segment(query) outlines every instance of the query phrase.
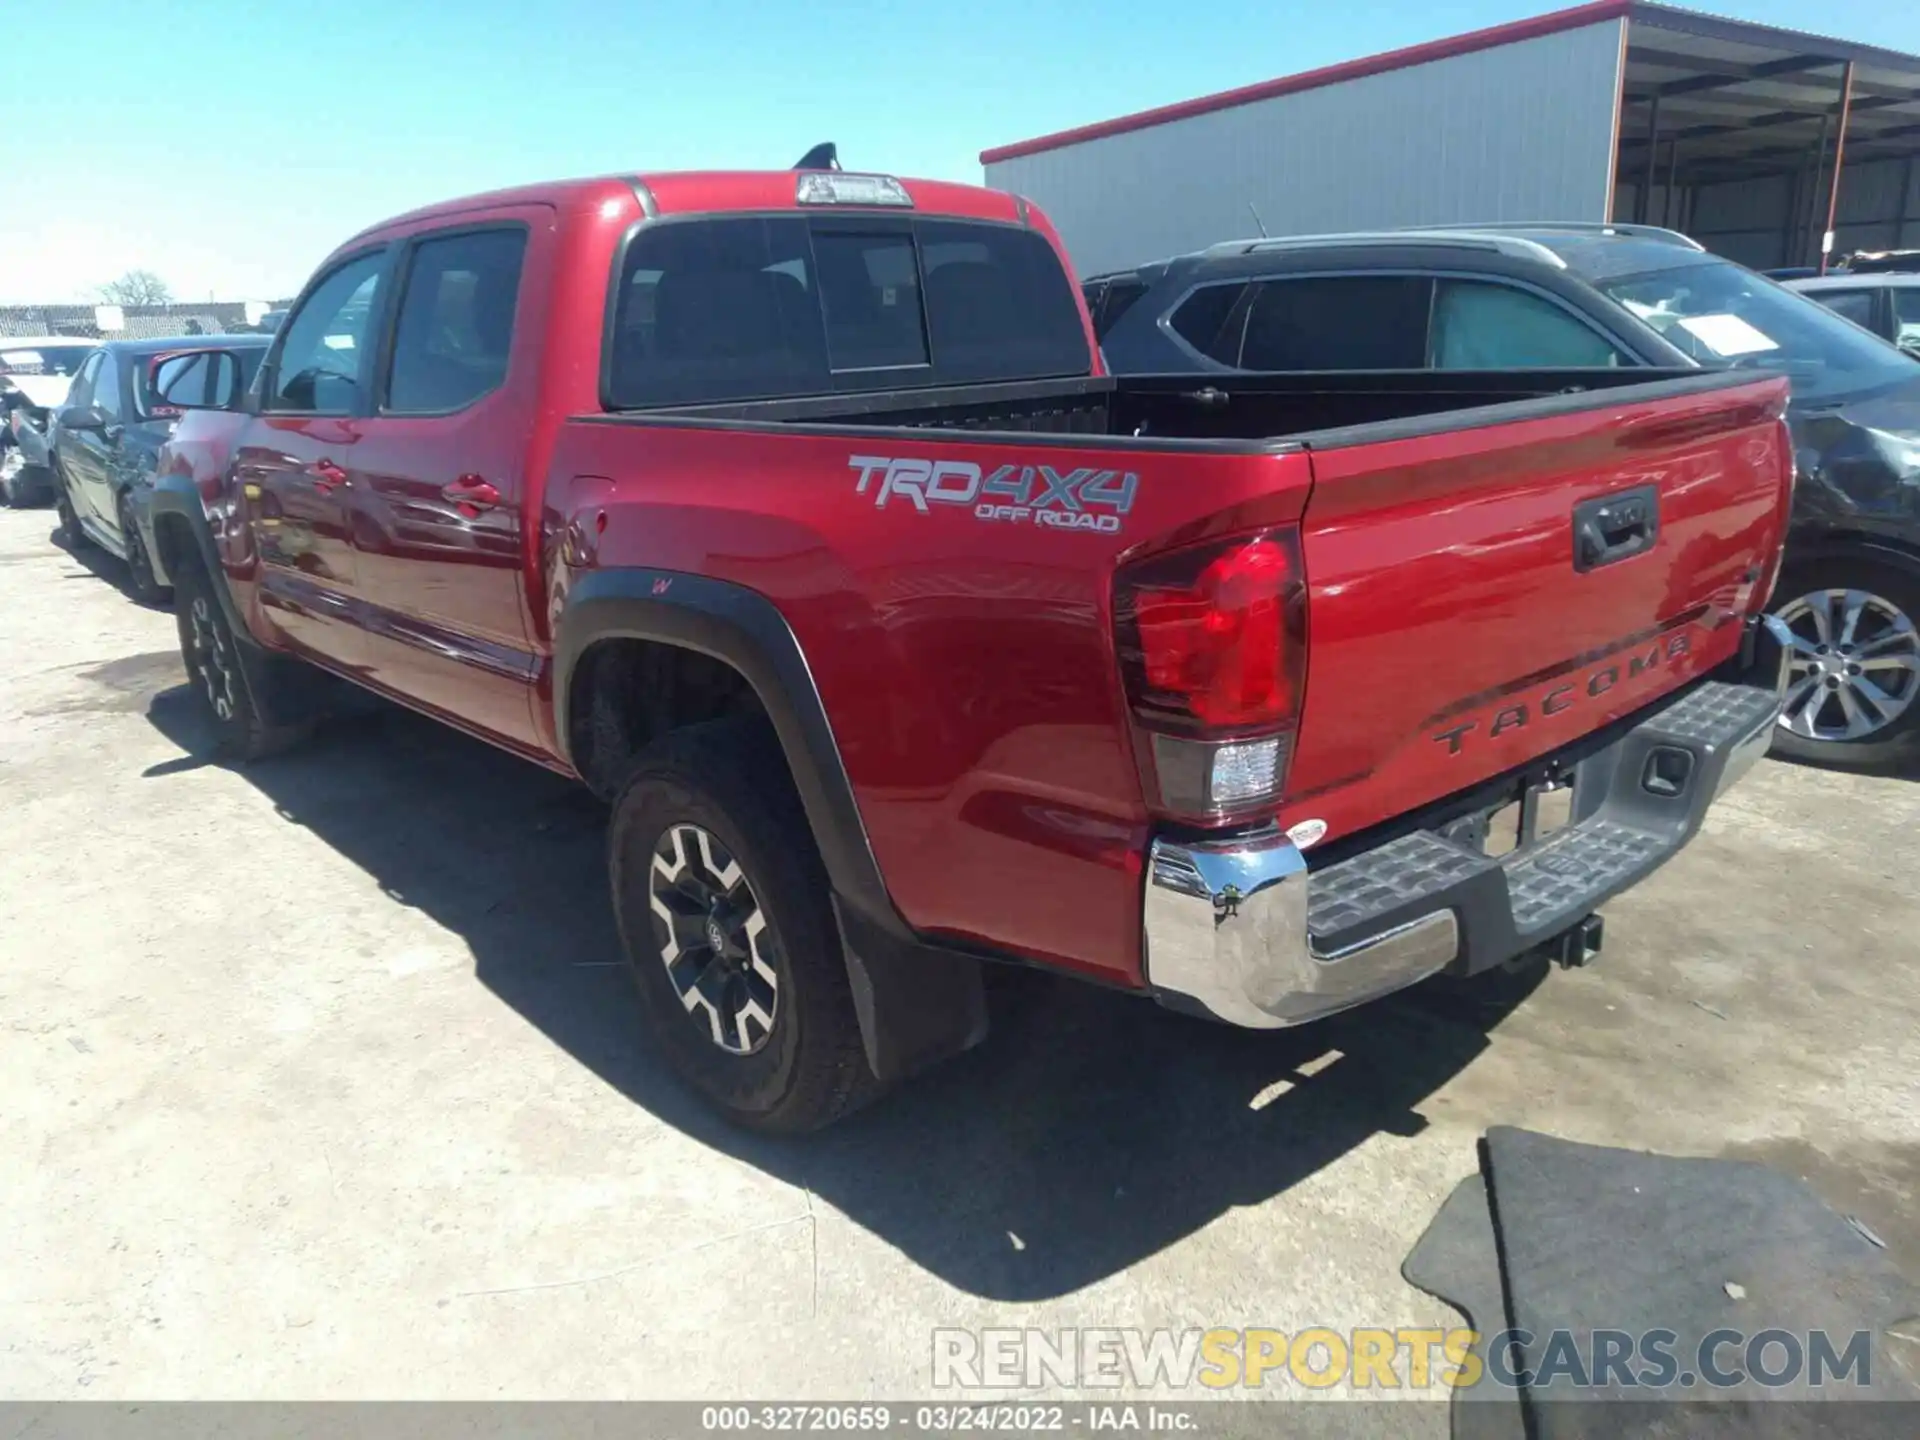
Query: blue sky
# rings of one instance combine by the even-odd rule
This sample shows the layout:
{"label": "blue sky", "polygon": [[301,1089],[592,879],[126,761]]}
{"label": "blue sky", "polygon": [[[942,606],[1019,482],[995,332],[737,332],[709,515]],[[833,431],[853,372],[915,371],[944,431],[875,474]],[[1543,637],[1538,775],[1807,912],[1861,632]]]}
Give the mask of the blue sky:
{"label": "blue sky", "polygon": [[[89,0],[83,5],[0,1],[0,301],[94,298],[98,286],[132,267],[154,269],[183,297],[274,298],[290,293],[333,245],[362,225],[425,202],[513,183],[581,174],[694,167],[785,167],[817,140],[834,139],[847,166],[977,182],[981,148],[1557,8],[1552,0],[1210,0],[1206,5],[1147,0],[969,0],[969,4],[832,0],[658,4],[645,0]],[[1801,0],[1694,0],[1720,13],[1920,52],[1920,4],[1895,0],[1816,8]]]}

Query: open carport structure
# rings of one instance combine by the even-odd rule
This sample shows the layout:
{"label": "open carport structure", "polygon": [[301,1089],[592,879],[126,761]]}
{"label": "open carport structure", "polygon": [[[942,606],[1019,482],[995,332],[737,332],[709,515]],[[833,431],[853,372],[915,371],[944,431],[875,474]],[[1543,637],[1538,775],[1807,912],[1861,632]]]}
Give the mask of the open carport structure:
{"label": "open carport structure", "polygon": [[1920,151],[1920,58],[1851,43],[1646,6],[1628,5],[1616,190],[1611,218],[1663,224],[1686,230],[1711,248],[1755,267],[1817,265],[1829,244],[1834,255],[1920,243],[1920,181],[1914,160]]}
{"label": "open carport structure", "polygon": [[1685,228],[1711,248],[1757,268],[1819,264],[1827,239],[1833,255],[1920,243],[1920,56],[1631,0],[1598,2],[991,149],[981,155],[988,183],[1035,199],[1056,221],[1082,273],[1095,273],[1255,233],[1310,233],[1392,226],[1522,220],[1635,221]]}

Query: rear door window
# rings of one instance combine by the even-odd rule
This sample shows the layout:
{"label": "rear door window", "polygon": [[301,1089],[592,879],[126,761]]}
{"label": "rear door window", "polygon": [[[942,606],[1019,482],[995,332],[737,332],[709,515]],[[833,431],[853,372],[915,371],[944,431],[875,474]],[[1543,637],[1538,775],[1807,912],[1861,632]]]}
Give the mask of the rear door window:
{"label": "rear door window", "polygon": [[1421,369],[1426,364],[1428,321],[1434,282],[1430,277],[1386,275],[1290,277],[1262,282],[1249,310],[1240,362],[1242,368],[1257,371],[1329,371]]}
{"label": "rear door window", "polygon": [[413,247],[401,296],[385,408],[390,412],[433,414],[460,410],[498,387],[506,378],[527,230],[518,228],[474,231],[420,240]]}
{"label": "rear door window", "polygon": [[668,222],[646,226],[631,240],[621,273],[609,346],[606,401],[612,408],[703,403],[1086,374],[1092,367],[1074,289],[1050,244],[1034,232],[982,223],[835,216],[816,219],[780,216]]}

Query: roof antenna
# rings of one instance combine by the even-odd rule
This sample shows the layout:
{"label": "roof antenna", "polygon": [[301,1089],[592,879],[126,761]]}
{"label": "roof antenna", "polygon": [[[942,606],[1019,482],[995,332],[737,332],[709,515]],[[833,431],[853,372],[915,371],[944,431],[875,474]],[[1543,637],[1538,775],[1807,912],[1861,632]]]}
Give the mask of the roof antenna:
{"label": "roof antenna", "polygon": [[796,170],[826,170],[837,171],[841,169],[837,156],[837,146],[832,142],[823,142],[810,149],[792,168]]}
{"label": "roof antenna", "polygon": [[1254,219],[1262,239],[1268,238],[1268,232],[1253,202],[1249,200],[1246,205]]}

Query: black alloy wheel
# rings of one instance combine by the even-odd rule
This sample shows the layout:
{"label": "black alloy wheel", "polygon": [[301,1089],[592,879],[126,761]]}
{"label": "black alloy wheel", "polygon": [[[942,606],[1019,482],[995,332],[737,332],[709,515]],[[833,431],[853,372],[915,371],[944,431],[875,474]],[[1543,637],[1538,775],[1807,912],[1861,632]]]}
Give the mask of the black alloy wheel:
{"label": "black alloy wheel", "polygon": [[777,740],[760,716],[739,716],[694,724],[665,735],[638,755],[614,807],[608,834],[609,876],[625,954],[653,1040],[678,1077],[733,1123],[768,1133],[815,1131],[873,1098],[882,1089],[868,1064],[824,867]]}

